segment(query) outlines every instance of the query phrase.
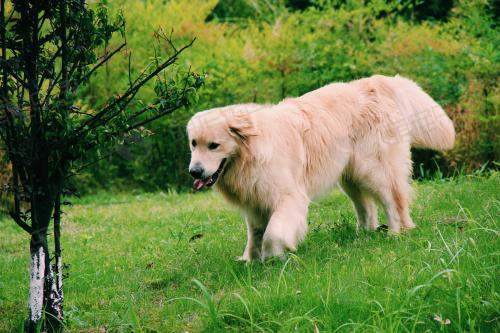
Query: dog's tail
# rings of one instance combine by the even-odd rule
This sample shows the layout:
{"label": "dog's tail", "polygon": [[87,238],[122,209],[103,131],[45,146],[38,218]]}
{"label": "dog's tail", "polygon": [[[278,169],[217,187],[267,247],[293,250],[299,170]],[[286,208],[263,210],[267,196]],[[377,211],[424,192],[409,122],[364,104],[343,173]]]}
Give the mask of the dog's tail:
{"label": "dog's tail", "polygon": [[455,131],[453,123],[442,108],[426,93],[414,82],[401,76],[396,76],[393,81],[396,85],[394,88],[397,93],[396,100],[399,109],[403,111],[408,125],[408,130],[410,133],[412,147],[433,149],[442,151],[452,149],[455,141]]}

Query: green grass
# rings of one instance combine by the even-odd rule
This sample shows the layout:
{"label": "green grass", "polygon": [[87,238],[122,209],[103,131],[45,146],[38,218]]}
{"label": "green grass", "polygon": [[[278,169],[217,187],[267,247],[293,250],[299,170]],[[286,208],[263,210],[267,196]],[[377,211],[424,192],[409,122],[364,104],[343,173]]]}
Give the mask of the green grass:
{"label": "green grass", "polygon": [[[244,250],[245,228],[239,213],[228,205],[216,193],[190,194],[102,194],[81,198],[65,215],[63,227],[63,258],[69,266],[69,276],[65,281],[65,309],[68,331],[83,332],[125,331],[142,332],[280,331],[363,332],[463,331],[482,332],[500,331],[499,260],[500,173],[480,177],[460,177],[452,181],[436,181],[416,184],[412,215],[419,228],[407,234],[399,236],[365,232],[356,233],[354,212],[346,198],[338,192],[312,205],[309,217],[310,233],[296,254],[289,255],[286,260],[246,265],[233,260]],[[9,220],[2,220],[0,239],[0,331],[19,331],[26,313],[28,269],[28,237]]]}

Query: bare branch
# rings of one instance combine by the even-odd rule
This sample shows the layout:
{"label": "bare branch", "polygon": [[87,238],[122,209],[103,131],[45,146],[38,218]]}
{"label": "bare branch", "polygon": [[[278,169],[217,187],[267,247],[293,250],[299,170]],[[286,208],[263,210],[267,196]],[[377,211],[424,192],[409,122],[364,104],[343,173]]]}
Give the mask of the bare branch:
{"label": "bare branch", "polygon": [[41,75],[40,82],[39,80],[38,86],[42,86],[43,82],[45,81],[46,77],[49,72],[50,68],[54,65],[55,61],[59,56],[63,47],[59,46],[58,47],[56,51],[53,55],[49,61],[46,65],[44,70]]}
{"label": "bare branch", "polygon": [[117,53],[124,47],[126,46],[126,43],[122,43],[122,44],[111,52],[106,54],[101,61],[92,68],[82,79],[82,81],[84,81],[88,79],[97,69],[103,65]]}
{"label": "bare branch", "polygon": [[112,153],[106,154],[94,160],[83,165],[67,177],[69,178],[78,174],[78,173],[91,166],[94,165],[100,161],[112,156],[117,152],[113,151]]}
{"label": "bare branch", "polygon": [[55,78],[51,80],[48,89],[46,90],[46,94],[44,99],[41,105],[43,106],[41,107],[45,107],[52,94],[53,89],[54,89],[58,82],[63,72],[59,71]]}
{"label": "bare branch", "polygon": [[170,34],[171,35],[167,36],[162,27],[155,32],[155,37],[158,37],[156,38],[161,39],[167,42],[174,51],[175,52],[177,52],[177,49],[174,43],[172,42],[173,28],[171,29]]}
{"label": "bare branch", "polygon": [[127,131],[133,130],[140,127],[144,126],[162,117],[167,115],[180,108],[185,105],[179,103],[178,104],[165,110],[164,110],[160,113],[152,117],[137,123],[128,127]]}

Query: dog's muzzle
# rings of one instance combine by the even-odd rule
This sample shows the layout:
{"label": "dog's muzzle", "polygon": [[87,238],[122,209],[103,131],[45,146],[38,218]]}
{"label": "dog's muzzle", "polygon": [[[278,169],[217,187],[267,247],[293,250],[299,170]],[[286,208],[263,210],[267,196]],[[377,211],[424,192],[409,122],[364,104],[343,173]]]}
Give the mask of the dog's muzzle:
{"label": "dog's muzzle", "polygon": [[204,178],[199,178],[194,180],[193,187],[196,192],[204,187],[210,187],[216,183],[218,179],[221,175],[225,165],[226,159],[225,157],[221,162],[217,170],[211,176]]}

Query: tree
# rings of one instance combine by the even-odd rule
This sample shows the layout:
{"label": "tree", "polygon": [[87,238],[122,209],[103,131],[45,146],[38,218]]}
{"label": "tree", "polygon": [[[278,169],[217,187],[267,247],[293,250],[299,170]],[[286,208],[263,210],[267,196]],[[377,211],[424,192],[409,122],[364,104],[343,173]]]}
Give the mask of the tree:
{"label": "tree", "polygon": [[[61,206],[66,204],[65,197],[72,192],[71,180],[74,173],[83,166],[82,160],[93,150],[108,151],[129,135],[144,134],[145,125],[197,100],[196,90],[203,84],[203,79],[194,73],[174,65],[181,53],[193,44],[194,39],[177,49],[171,38],[160,31],[155,34],[159,43],[154,49],[153,61],[134,80],[129,72],[129,83],[122,93],[113,96],[103,105],[97,106],[94,111],[83,111],[77,105],[79,89],[87,84],[94,73],[118,53],[126,51],[125,23],[120,15],[114,20],[110,20],[104,4],[89,8],[83,0],[1,0],[0,27],[1,58],[0,117],[0,135],[11,169],[9,189],[13,197],[13,204],[9,211],[11,217],[20,227],[31,235],[30,244],[31,263],[30,267],[29,314],[25,327],[30,333],[38,330],[61,331],[63,319],[63,269],[60,238]],[[156,98],[148,104],[135,100],[140,89],[150,81],[155,81]],[[110,48],[111,36],[121,34],[123,43],[114,48]],[[49,249],[48,234],[53,221],[53,259]],[[168,50],[166,57],[160,56],[160,50]]]}

